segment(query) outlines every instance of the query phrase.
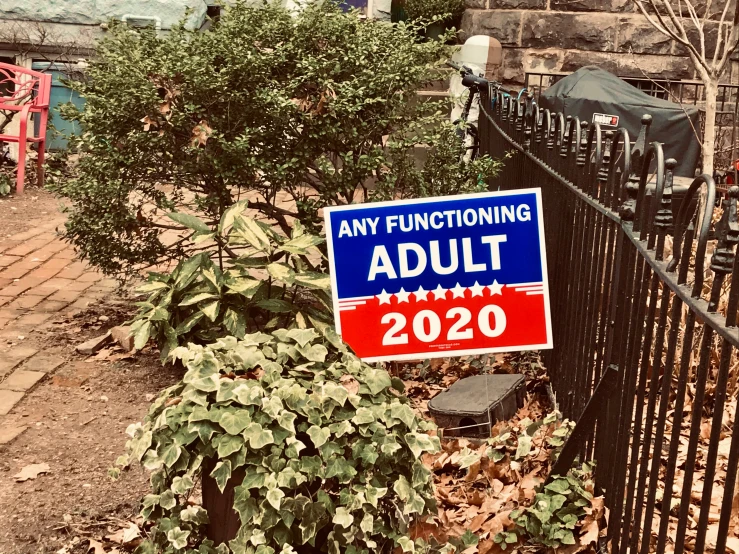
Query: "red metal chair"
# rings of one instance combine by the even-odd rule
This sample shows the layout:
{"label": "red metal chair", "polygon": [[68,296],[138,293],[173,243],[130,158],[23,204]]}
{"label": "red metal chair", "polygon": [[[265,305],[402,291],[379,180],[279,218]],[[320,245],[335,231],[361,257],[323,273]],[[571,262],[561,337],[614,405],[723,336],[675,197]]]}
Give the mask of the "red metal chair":
{"label": "red metal chair", "polygon": [[[15,143],[19,144],[16,193],[22,193],[24,188],[26,154],[28,143],[37,143],[37,172],[39,185],[43,186],[44,175],[43,166],[45,156],[46,134],[51,86],[51,75],[4,63],[0,63],[0,111],[9,112],[19,112],[14,118],[19,120],[19,129],[18,134],[0,134],[0,142]],[[31,113],[38,113],[40,118],[37,136],[33,131],[33,125],[29,137],[29,117]]]}

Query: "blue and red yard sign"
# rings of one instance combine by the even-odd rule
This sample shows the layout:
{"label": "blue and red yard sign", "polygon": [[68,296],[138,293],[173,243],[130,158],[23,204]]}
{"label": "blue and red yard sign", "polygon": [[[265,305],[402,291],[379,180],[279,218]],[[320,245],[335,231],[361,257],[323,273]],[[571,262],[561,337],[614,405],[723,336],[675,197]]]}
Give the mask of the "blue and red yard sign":
{"label": "blue and red yard sign", "polygon": [[412,359],[522,350],[552,348],[552,340],[540,189],[342,206],[325,209],[326,228],[337,330],[360,357],[368,361]]}

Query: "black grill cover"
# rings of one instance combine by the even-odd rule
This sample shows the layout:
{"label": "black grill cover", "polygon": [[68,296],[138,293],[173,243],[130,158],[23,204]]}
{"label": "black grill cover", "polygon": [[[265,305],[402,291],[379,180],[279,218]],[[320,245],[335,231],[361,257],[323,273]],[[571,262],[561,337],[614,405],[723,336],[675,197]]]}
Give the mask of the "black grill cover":
{"label": "black grill cover", "polygon": [[649,114],[653,118],[648,137],[648,142],[657,141],[664,143],[665,158],[675,158],[678,162],[675,174],[693,178],[700,154],[700,146],[693,129],[699,129],[699,110],[693,105],[681,105],[648,95],[612,74],[596,66],[586,66],[559,81],[540,95],[540,107],[555,113],[561,111],[567,115],[589,122],[593,121],[595,113],[604,130],[617,128],[603,123],[614,123],[618,117],[618,127],[625,127],[628,131],[633,145],[639,133],[642,115]]}

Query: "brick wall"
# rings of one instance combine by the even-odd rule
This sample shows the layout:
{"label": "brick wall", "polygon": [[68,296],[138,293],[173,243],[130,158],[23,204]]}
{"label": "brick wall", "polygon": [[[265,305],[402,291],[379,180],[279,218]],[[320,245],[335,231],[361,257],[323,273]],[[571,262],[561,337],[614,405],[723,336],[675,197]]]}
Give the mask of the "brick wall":
{"label": "brick wall", "polygon": [[[497,38],[504,48],[502,81],[523,84],[525,72],[571,72],[585,65],[597,65],[619,76],[644,77],[644,72],[651,77],[675,79],[695,79],[692,63],[685,55],[682,48],[652,28],[643,15],[637,12],[630,0],[467,0],[468,7],[462,21],[463,40],[472,35],[488,35]],[[711,42],[715,40],[715,22],[713,32],[708,32],[707,49],[711,51]]]}

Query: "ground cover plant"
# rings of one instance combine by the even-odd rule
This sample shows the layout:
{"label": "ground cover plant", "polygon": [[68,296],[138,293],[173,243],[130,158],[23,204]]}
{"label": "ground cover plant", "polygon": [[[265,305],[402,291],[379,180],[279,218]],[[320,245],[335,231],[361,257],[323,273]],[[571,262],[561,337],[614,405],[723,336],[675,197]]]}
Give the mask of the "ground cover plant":
{"label": "ground cover plant", "polygon": [[[438,66],[450,53],[442,40],[419,41],[420,24],[389,24],[360,18],[358,13],[343,13],[336,3],[312,2],[296,14],[275,3],[234,3],[206,33],[177,27],[165,35],[114,25],[101,42],[83,80],[71,84],[87,100],[83,111],[67,105],[64,115],[78,125],[82,132],[72,146],[81,153],[76,177],[55,183],[54,189],[70,201],[66,236],[86,259],[110,274],[135,274],[148,265],[185,258],[196,249],[189,243],[162,241],[163,233],[185,230],[184,226],[162,218],[165,213],[176,211],[198,215],[209,227],[215,227],[231,204],[242,199],[288,236],[295,218],[311,233],[320,233],[319,209],[323,206],[391,197],[459,193],[482,190],[485,179],[496,171],[497,163],[485,156],[469,164],[461,161],[461,147],[448,123],[445,105],[418,100],[417,89],[441,76]],[[416,162],[417,146],[429,151],[427,163]],[[214,242],[214,252],[223,246]]]}
{"label": "ground cover plant", "polygon": [[[420,458],[439,449],[439,440],[424,432],[434,426],[416,415],[403,395],[403,382],[359,361],[354,355],[327,342],[314,329],[295,327],[267,333],[256,332],[242,338],[226,337],[209,346],[192,345],[171,351],[188,369],[181,382],[165,390],[153,404],[144,423],[131,426],[127,454],[118,461],[123,467],[140,462],[151,472],[152,493],[144,498],[142,515],[154,524],[138,552],[258,553],[291,552],[389,552],[399,545],[406,551],[414,547],[407,530],[418,517],[434,512],[434,501],[430,473]],[[209,474],[222,492],[234,476],[234,508],[240,515],[241,527],[229,545],[216,546],[203,534],[208,518],[206,510],[188,500],[209,463],[213,468]]]}

